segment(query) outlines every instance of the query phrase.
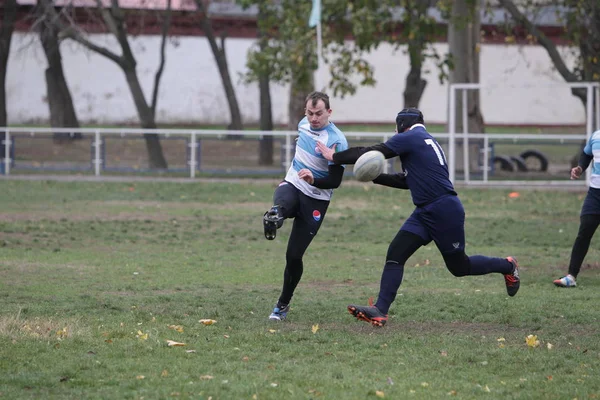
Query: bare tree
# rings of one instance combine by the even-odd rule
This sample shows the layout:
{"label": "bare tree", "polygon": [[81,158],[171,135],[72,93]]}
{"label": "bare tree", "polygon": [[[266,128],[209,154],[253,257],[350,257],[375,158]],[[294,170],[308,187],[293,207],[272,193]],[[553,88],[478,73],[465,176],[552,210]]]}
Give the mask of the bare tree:
{"label": "bare tree", "polygon": [[208,41],[217,64],[225,92],[229,107],[231,116],[231,122],[228,129],[237,130],[242,130],[243,126],[241,114],[236,96],[235,91],[229,72],[225,48],[226,33],[221,36],[221,41],[220,46],[217,42],[214,30],[208,14],[208,7],[211,1],[203,0],[195,0],[196,5],[201,17],[201,25]]}
{"label": "bare tree", "polygon": [[[36,23],[39,29],[40,40],[48,62],[48,66],[45,72],[47,91],[47,96],[50,113],[50,123],[52,127],[68,127],[79,128],[80,124],[77,118],[71,94],[64,75],[62,61],[62,57],[60,52],[59,31],[56,25],[50,20],[51,16],[44,11],[50,6],[49,0],[40,0],[36,8],[36,12],[38,19]],[[80,134],[74,134],[54,133],[55,139],[66,139],[81,138]]]}
{"label": "bare tree", "polygon": [[[553,6],[555,14],[564,25],[564,35],[573,45],[571,54],[575,60],[574,66],[570,69],[565,61],[564,55],[559,52],[555,43],[540,30],[532,20],[540,9],[539,4],[532,0],[525,0],[520,3],[523,11],[516,6],[514,1],[508,0],[498,0],[498,4],[504,8],[512,18],[515,25],[521,27],[539,43],[546,51],[556,69],[566,82],[588,82],[593,81],[600,82],[600,2],[596,0],[549,0],[546,5]],[[586,89],[574,88],[571,91],[573,95],[580,99],[585,109],[587,104]],[[574,167],[577,163],[579,154],[575,154],[570,161]],[[580,146],[585,146],[585,140]]]}
{"label": "bare tree", "polygon": [[[58,27],[60,31],[60,38],[68,38],[75,41],[92,51],[109,59],[117,64],[123,71],[137,110],[142,128],[153,129],[157,127],[155,120],[159,86],[165,64],[165,52],[166,40],[171,20],[171,0],[167,0],[167,4],[162,25],[159,66],[155,74],[154,85],[150,105],[146,100],[136,70],[137,62],[129,43],[126,25],[126,13],[119,5],[118,0],[111,0],[109,7],[104,7],[101,0],[96,0],[97,8],[107,29],[117,40],[121,49],[120,55],[103,46],[97,44],[90,40],[69,16],[66,8],[60,15],[50,6],[46,8],[46,12],[50,13],[52,20]],[[148,154],[150,168],[166,169],[167,165],[158,136],[152,132],[144,135]]]}
{"label": "bare tree", "polygon": [[[518,8],[512,0],[498,0],[498,4],[504,8],[510,15],[515,23],[525,28],[546,51],[556,69],[566,82],[600,81],[600,64],[598,60],[600,56],[600,3],[596,0],[583,0],[579,1],[567,0],[558,0],[550,1],[549,5],[555,6],[557,11],[563,12],[560,18],[565,25],[565,36],[570,39],[577,50],[575,67],[571,69],[567,66],[563,55],[559,52],[555,43],[542,32],[530,19],[527,15]],[[585,106],[587,102],[585,89],[572,89],[573,95],[580,99]],[[524,10],[534,10],[538,5],[532,0],[528,0],[523,3]]]}

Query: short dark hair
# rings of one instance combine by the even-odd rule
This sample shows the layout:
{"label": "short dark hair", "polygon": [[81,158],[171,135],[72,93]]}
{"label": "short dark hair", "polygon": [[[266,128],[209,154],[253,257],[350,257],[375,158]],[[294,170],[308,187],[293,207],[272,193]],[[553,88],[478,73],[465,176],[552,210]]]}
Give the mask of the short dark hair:
{"label": "short dark hair", "polygon": [[310,100],[313,107],[316,106],[319,100],[322,100],[325,104],[326,109],[328,110],[330,109],[330,105],[329,96],[326,94],[322,92],[318,91],[313,91],[306,97],[305,104],[306,105]]}
{"label": "short dark hair", "polygon": [[408,128],[415,124],[419,123],[424,124],[424,120],[422,112],[416,108],[405,108],[397,114],[396,120],[396,124],[397,132],[404,132]]}

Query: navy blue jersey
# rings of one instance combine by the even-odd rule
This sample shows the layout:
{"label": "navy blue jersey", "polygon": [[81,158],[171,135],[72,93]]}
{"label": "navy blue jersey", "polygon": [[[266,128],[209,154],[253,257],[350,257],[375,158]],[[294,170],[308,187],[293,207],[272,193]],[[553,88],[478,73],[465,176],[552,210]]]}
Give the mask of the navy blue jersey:
{"label": "navy blue jersey", "polygon": [[448,194],[457,194],[449,178],[449,173],[446,158],[440,145],[426,130],[424,125],[417,124],[412,126],[410,130],[396,134],[387,141],[385,145],[399,155],[413,202],[417,206],[422,206]]}

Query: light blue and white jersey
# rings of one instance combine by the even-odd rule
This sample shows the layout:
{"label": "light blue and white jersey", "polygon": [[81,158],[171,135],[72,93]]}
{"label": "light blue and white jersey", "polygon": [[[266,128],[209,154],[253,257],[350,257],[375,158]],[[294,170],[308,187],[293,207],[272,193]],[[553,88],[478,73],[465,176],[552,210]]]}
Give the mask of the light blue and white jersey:
{"label": "light blue and white jersey", "polygon": [[584,148],[584,152],[588,155],[593,156],[592,164],[592,168],[590,178],[590,187],[596,188],[600,188],[600,130],[593,132],[588,142]]}
{"label": "light blue and white jersey", "polygon": [[348,144],[346,138],[342,132],[331,122],[323,128],[319,130],[314,130],[311,128],[307,118],[305,117],[298,123],[298,137],[296,143],[296,147],[295,154],[290,167],[286,175],[285,180],[289,182],[309,197],[321,200],[330,200],[333,190],[331,189],[320,189],[313,186],[298,177],[298,172],[302,169],[306,168],[311,171],[315,179],[328,176],[328,165],[332,163],[325,159],[317,149],[316,145],[317,141],[322,143],[331,148],[335,143],[336,147],[336,151],[342,151],[348,149]]}

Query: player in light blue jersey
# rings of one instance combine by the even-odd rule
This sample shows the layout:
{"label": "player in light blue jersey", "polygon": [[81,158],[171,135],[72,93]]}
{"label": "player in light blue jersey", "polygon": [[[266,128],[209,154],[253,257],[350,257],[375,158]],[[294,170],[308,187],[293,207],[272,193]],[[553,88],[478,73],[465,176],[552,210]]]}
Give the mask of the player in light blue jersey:
{"label": "player in light blue jersey", "polygon": [[555,285],[561,287],[576,287],[576,278],[579,273],[584,259],[588,252],[592,237],[600,224],[600,130],[593,133],[583,150],[579,160],[578,165],[571,170],[570,179],[578,179],[593,161],[589,188],[580,213],[580,223],[578,233],[572,248],[568,270],[568,274],[561,278],[554,280]]}
{"label": "player in light blue jersey", "polygon": [[295,154],[290,167],[284,179],[275,191],[273,197],[273,207],[263,215],[264,236],[269,240],[275,239],[277,230],[281,227],[285,219],[295,218],[288,242],[282,292],[269,318],[280,321],[287,317],[290,302],[303,273],[303,256],[321,226],[331,199],[333,189],[339,187],[343,179],[344,166],[335,164],[325,159],[317,148],[317,142],[339,151],[349,148],[344,134],[329,119],[332,112],[328,95],[321,92],[313,92],[306,97],[305,117],[298,123],[298,135]]}

